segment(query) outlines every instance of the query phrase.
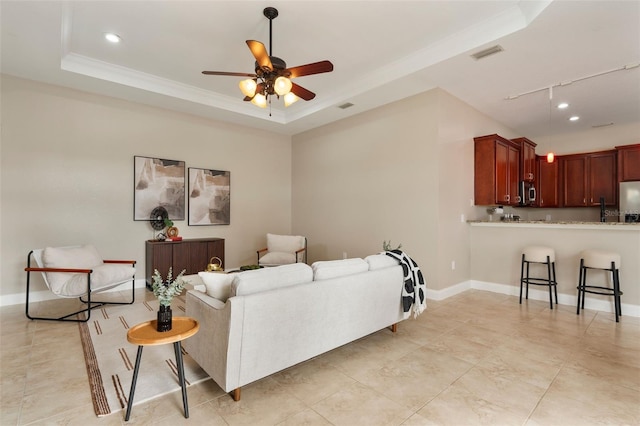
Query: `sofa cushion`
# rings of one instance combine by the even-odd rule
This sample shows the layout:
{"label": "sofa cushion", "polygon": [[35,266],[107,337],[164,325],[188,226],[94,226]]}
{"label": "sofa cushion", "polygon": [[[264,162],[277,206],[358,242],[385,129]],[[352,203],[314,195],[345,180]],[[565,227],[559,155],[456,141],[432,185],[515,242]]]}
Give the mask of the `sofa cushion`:
{"label": "sofa cushion", "polygon": [[351,259],[347,259],[327,261],[317,261],[312,264],[313,276],[314,281],[324,280],[344,276],[365,272],[369,270],[369,264],[361,258],[353,258]]}
{"label": "sofa cushion", "polygon": [[374,270],[381,269],[398,265],[400,263],[397,260],[385,254],[375,254],[373,255],[368,255],[365,259],[369,266],[369,270]]}
{"label": "sofa cushion", "polygon": [[237,296],[246,295],[288,286],[311,282],[313,277],[312,269],[307,265],[303,263],[292,264],[246,271],[236,274],[231,285],[231,292],[230,297]]}
{"label": "sofa cushion", "polygon": [[[94,266],[101,265],[103,261],[96,248],[91,245],[83,245],[85,246],[63,247],[46,247],[43,251],[42,257],[43,267],[49,268],[92,269]],[[63,287],[68,280],[72,278],[75,274],[69,273],[50,272],[45,274],[51,290],[55,294],[64,294]],[[85,281],[85,290],[86,288],[86,279]]]}
{"label": "sofa cushion", "polygon": [[202,280],[206,289],[206,294],[223,302],[226,302],[231,292],[231,286],[236,274],[232,274],[217,272],[198,272],[198,275]]}

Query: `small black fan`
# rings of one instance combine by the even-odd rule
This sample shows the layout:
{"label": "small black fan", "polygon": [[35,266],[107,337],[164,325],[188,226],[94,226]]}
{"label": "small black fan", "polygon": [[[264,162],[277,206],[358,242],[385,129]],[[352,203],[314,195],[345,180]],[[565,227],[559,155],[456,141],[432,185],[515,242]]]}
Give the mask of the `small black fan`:
{"label": "small black fan", "polygon": [[150,224],[154,230],[161,230],[166,227],[165,223],[165,219],[168,219],[168,212],[164,207],[158,206],[151,211],[150,218]]}

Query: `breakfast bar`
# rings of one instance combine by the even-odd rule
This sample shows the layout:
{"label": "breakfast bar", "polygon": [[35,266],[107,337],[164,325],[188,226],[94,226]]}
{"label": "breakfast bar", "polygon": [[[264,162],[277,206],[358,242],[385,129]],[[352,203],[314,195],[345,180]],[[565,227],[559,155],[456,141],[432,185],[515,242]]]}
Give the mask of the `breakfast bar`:
{"label": "breakfast bar", "polygon": [[[478,221],[468,221],[470,228],[470,261],[471,277],[476,287],[489,289],[515,295],[519,293],[520,268],[522,251],[525,246],[549,246],[555,250],[556,256],[557,287],[559,304],[575,306],[577,295],[577,287],[579,275],[580,251],[588,249],[597,249],[619,253],[621,257],[620,277],[623,315],[640,316],[640,224],[619,222],[574,222],[528,221]],[[609,312],[614,312],[612,299],[603,296],[593,295],[586,299],[586,308]],[[533,290],[529,299],[548,300],[548,292]],[[594,278],[606,285],[608,277],[603,273],[601,277],[594,273]]]}

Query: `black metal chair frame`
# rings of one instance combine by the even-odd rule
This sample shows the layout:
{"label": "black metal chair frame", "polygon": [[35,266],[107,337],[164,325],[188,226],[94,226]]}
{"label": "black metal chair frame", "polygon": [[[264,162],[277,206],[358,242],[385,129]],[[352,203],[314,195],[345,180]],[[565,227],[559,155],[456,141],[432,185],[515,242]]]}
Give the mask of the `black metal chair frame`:
{"label": "black metal chair frame", "polygon": [[[106,305],[132,305],[135,301],[135,273],[132,279],[132,297],[130,302],[92,301],[90,296],[95,292],[91,290],[91,279],[92,269],[60,268],[31,267],[31,262],[33,250],[28,253],[26,273],[27,271],[26,288],[26,296],[25,315],[31,320],[42,320],[72,322],[87,322],[90,318],[91,310]],[[31,272],[41,272],[45,280],[44,273],[54,273],[58,272],[69,273],[78,273],[87,274],[87,300],[84,300],[81,295],[78,299],[87,306],[83,309],[58,317],[39,317],[30,315],[29,310],[30,288],[30,276]],[[130,260],[103,260],[104,263],[111,263],[130,264],[135,267],[136,261]],[[82,319],[79,314],[87,312],[86,318]],[[76,319],[68,319],[75,315],[79,317]]]}
{"label": "black metal chair frame", "polygon": [[[576,313],[580,314],[580,309],[584,309],[586,293],[597,294],[614,297],[614,307],[616,322],[619,322],[619,317],[622,316],[621,307],[621,303],[620,296],[624,294],[620,290],[619,273],[619,269],[615,267],[615,262],[611,261],[611,268],[593,268],[584,265],[584,259],[581,259],[580,264],[578,291],[577,308]],[[586,280],[588,269],[607,271],[612,273],[613,288],[601,286],[587,285]]]}
{"label": "black metal chair frame", "polygon": [[[555,264],[556,263],[551,261],[549,256],[546,257],[546,262],[533,262],[525,259],[525,255],[523,252],[522,257],[521,269],[520,288],[520,298],[519,303],[522,304],[523,285],[526,285],[526,299],[528,299],[529,287],[530,284],[535,285],[549,286],[549,297],[550,309],[553,309],[552,286],[555,297],[555,303],[558,304],[557,287]],[[543,264],[547,266],[547,278],[537,277],[530,277],[529,272],[529,267],[531,263]],[[525,274],[525,262],[526,264],[526,277]]]}

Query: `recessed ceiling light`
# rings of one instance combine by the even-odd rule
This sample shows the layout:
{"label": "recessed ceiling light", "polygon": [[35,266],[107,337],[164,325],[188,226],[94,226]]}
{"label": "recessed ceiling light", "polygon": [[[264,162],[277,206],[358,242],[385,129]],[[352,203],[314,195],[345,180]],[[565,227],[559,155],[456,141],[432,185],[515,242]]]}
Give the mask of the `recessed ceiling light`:
{"label": "recessed ceiling light", "polygon": [[560,103],[557,106],[558,109],[566,109],[569,105],[568,103],[564,102]]}
{"label": "recessed ceiling light", "polygon": [[112,43],[118,43],[121,41],[121,37],[118,35],[114,33],[105,33],[104,38],[105,36],[105,39]]}
{"label": "recessed ceiling light", "polygon": [[580,117],[578,116],[571,116],[569,119],[569,121],[576,121],[580,119]]}

